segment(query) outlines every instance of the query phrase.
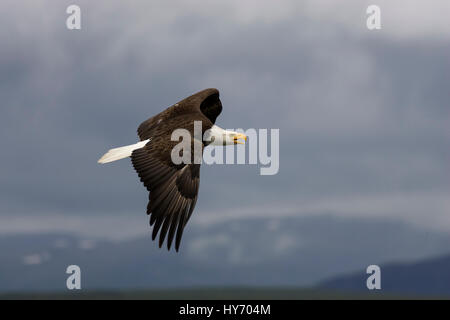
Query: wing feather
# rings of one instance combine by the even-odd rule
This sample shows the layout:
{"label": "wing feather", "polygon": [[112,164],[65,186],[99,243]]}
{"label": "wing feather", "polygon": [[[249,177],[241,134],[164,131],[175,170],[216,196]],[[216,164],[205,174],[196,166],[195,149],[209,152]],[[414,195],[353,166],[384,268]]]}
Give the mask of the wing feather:
{"label": "wing feather", "polygon": [[175,165],[166,161],[158,151],[160,149],[156,146],[153,150],[153,143],[149,143],[141,149],[134,150],[131,157],[133,165],[145,187],[149,190],[149,202],[147,206],[147,212],[150,216],[150,226],[153,226],[152,235],[154,241],[159,236],[159,246],[161,247],[166,239],[169,251],[175,238],[175,249],[178,251],[186,222],[193,210],[198,196],[200,167],[200,164],[189,164]]}

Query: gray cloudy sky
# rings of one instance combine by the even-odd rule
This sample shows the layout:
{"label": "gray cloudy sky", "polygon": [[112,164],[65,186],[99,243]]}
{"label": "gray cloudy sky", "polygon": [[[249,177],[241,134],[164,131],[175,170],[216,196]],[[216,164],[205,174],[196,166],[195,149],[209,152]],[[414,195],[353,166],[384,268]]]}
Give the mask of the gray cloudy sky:
{"label": "gray cloudy sky", "polygon": [[[280,172],[274,176],[260,176],[258,166],[203,166],[200,196],[192,224],[231,217],[330,214],[335,215],[397,219],[424,227],[450,230],[449,113],[450,47],[450,3],[446,1],[289,1],[76,1],[82,11],[82,30],[70,31],[65,28],[66,7],[75,1],[37,1],[3,0],[0,6],[0,90],[1,102],[0,233],[64,230],[80,230],[95,225],[91,232],[107,235],[113,229],[131,235],[148,231],[145,213],[147,194],[127,160],[102,167],[95,162],[108,148],[134,143],[137,139],[136,129],[140,122],[190,94],[208,87],[220,89],[224,110],[217,123],[223,128],[280,128]],[[367,31],[365,10],[369,4],[379,4],[382,11],[382,30]]]}

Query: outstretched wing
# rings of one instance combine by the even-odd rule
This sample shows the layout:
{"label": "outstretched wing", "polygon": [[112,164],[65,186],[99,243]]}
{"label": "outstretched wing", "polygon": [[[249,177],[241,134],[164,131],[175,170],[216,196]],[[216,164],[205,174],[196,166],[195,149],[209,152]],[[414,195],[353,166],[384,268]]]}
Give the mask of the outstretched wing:
{"label": "outstretched wing", "polygon": [[150,221],[150,226],[154,225],[151,239],[155,240],[159,231],[159,247],[161,247],[167,235],[167,247],[169,251],[175,236],[175,248],[178,252],[184,228],[194,209],[197,199],[199,187],[200,175],[200,164],[187,164],[175,165],[167,160],[158,150],[162,146],[149,142],[145,147],[134,151],[131,157],[132,163],[140,178],[149,192],[149,202],[147,208],[147,214],[151,214]]}
{"label": "outstretched wing", "polygon": [[196,117],[203,122],[203,129],[204,131],[208,129],[215,123],[216,119],[220,114],[222,110],[222,104],[219,97],[219,91],[216,89],[206,89],[186,98],[171,106],[162,112],[152,117],[140,124],[137,131],[141,141],[149,139],[156,135],[162,134],[161,130],[165,128],[170,127],[168,122],[179,117],[192,116]]}

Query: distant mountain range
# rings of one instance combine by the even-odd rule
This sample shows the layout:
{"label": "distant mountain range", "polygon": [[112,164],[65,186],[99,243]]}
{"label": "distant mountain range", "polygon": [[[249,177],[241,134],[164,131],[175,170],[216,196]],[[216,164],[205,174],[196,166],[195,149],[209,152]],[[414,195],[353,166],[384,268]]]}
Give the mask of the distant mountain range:
{"label": "distant mountain range", "polygon": [[[399,294],[397,293],[421,296],[450,297],[450,255],[438,257],[412,263],[406,263],[390,264],[380,267],[381,279],[381,288],[380,293]],[[369,275],[364,272],[356,272],[351,274],[332,278],[321,283],[318,287],[322,289],[350,292],[369,292],[366,286],[366,281]]]}
{"label": "distant mountain range", "polygon": [[[445,294],[450,292],[450,258],[435,259],[427,262],[404,265],[384,265],[392,261],[414,261],[448,253],[450,249],[450,235],[443,233],[421,231],[399,223],[376,220],[334,218],[325,215],[313,217],[271,219],[267,218],[242,219],[202,226],[193,224],[188,227],[179,253],[158,248],[148,236],[129,241],[116,242],[96,239],[88,239],[68,234],[14,235],[0,237],[0,292],[21,291],[66,291],[66,266],[74,264],[80,266],[82,274],[82,289],[93,290],[165,288],[210,286],[272,286],[311,287],[318,283],[324,288],[365,290],[365,270],[368,265],[375,264],[382,266],[382,291]],[[342,278],[331,278],[341,274],[347,274],[356,270],[361,272]]]}

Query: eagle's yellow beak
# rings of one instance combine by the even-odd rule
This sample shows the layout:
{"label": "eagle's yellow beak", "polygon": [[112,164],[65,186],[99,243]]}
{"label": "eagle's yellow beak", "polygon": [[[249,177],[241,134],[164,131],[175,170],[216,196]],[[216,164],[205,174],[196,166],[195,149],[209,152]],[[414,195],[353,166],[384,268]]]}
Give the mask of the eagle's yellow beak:
{"label": "eagle's yellow beak", "polygon": [[243,142],[238,140],[241,139],[245,141],[247,141],[247,136],[243,134],[239,133],[237,133],[233,138],[234,144],[246,144]]}

